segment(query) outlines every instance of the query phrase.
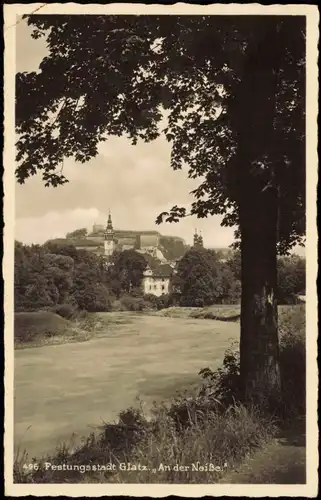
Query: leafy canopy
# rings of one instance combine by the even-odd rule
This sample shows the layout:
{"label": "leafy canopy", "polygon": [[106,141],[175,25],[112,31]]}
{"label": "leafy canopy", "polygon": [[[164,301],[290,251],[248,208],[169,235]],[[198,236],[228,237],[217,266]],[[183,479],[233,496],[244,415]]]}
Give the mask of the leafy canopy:
{"label": "leafy canopy", "polygon": [[146,268],[147,263],[145,257],[134,250],[130,249],[119,252],[115,252],[112,257],[113,265],[109,267],[108,274],[108,278],[112,285],[113,292],[118,295],[122,292],[130,292],[134,289],[138,289],[141,285],[143,277],[143,273]]}
{"label": "leafy canopy", "polygon": [[[68,182],[62,170],[64,158],[71,157],[80,162],[86,162],[97,155],[99,143],[108,139],[109,135],[126,135],[135,145],[138,140],[153,141],[162,132],[171,144],[171,165],[175,170],[187,165],[189,177],[200,179],[190,213],[202,217],[215,214],[223,215],[223,225],[233,226],[239,222],[240,185],[236,180],[245,165],[259,181],[260,189],[268,189],[271,185],[278,190],[279,221],[278,236],[281,250],[285,251],[302,239],[305,229],[305,154],[304,150],[305,42],[304,18],[299,16],[82,16],[28,16],[28,23],[34,27],[33,38],[46,37],[48,55],[41,63],[39,72],[17,73],[16,97],[17,163],[16,175],[20,184],[40,170],[46,186],[55,186]],[[273,140],[266,135],[265,126],[264,103],[275,98],[273,122],[275,132]],[[174,206],[170,212],[161,214],[156,221],[175,221],[187,215],[186,207]],[[274,96],[264,94],[265,73],[274,72],[277,79],[277,89]],[[247,153],[246,159],[239,155],[240,133],[246,127],[250,132],[241,149]],[[248,93],[241,92],[242,83],[250,75]]]}
{"label": "leafy canopy", "polygon": [[237,292],[237,284],[233,274],[227,265],[223,262],[219,261],[216,251],[200,248],[193,248],[188,250],[178,264],[177,269],[172,282],[174,292],[179,298],[180,305],[185,306],[204,306],[214,304],[237,302],[240,298]]}

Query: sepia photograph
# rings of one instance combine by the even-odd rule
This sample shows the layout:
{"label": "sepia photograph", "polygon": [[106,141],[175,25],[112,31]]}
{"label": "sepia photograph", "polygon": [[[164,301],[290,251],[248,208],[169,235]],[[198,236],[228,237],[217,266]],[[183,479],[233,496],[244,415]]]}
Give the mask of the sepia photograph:
{"label": "sepia photograph", "polygon": [[81,497],[85,492],[158,496],[173,494],[198,497],[205,495],[250,496],[317,496],[318,442],[317,411],[317,231],[316,227],[317,151],[317,76],[318,12],[312,5],[264,6],[257,4],[202,6],[183,4],[153,6],[149,5],[12,4],[5,6],[5,66],[4,235],[6,398],[5,464],[8,495],[68,494]]}

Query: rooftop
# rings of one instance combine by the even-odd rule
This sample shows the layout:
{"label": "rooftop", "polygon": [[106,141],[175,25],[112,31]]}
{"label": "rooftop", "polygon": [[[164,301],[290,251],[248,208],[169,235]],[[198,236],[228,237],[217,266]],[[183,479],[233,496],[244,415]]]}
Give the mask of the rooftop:
{"label": "rooftop", "polygon": [[168,277],[172,276],[173,272],[173,268],[168,264],[162,264],[158,266],[157,267],[157,268],[153,270],[153,276],[156,277]]}

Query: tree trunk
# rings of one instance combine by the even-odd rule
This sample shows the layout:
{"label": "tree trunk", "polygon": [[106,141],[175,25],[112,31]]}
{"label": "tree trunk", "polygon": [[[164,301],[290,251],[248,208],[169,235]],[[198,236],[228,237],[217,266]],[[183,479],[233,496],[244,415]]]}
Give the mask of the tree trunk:
{"label": "tree trunk", "polygon": [[260,403],[264,402],[271,403],[280,397],[280,381],[277,304],[276,296],[277,278],[276,240],[277,218],[277,201],[274,190],[264,193],[258,193],[245,200],[240,212],[242,271],[241,324],[240,359],[241,381],[245,400]]}
{"label": "tree trunk", "polygon": [[242,263],[241,276],[242,281],[240,359],[241,380],[244,396],[247,401],[271,403],[280,397],[280,378],[276,290],[277,284],[277,238],[278,216],[278,192],[274,173],[277,169],[276,162],[283,160],[278,157],[278,144],[274,128],[278,88],[278,25],[272,18],[267,21],[265,31],[258,46],[253,47],[247,58],[237,100],[236,124],[238,132],[238,164],[237,181],[240,193],[239,208],[241,239],[241,259]]}

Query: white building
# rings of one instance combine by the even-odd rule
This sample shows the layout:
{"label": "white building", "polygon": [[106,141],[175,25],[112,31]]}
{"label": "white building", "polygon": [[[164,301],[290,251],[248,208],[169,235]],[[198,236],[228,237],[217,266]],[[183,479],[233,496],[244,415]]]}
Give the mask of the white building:
{"label": "white building", "polygon": [[144,294],[152,294],[158,296],[170,293],[171,289],[171,281],[173,270],[171,266],[165,264],[160,266],[154,271],[148,266],[145,271],[142,283],[143,289]]}

